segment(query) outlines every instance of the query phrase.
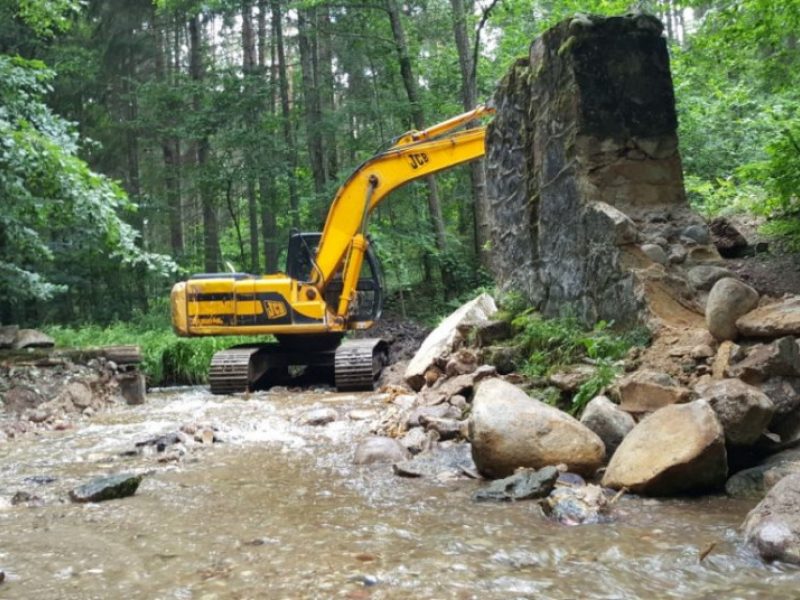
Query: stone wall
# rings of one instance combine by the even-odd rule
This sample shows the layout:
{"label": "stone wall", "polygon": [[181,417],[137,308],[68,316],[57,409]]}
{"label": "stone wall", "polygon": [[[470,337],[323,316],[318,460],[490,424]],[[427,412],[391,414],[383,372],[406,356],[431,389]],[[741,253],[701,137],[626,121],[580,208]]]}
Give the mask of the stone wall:
{"label": "stone wall", "polygon": [[[500,84],[495,96],[497,114],[487,133],[487,172],[492,268],[501,288],[521,291],[549,317],[569,311],[589,324],[603,318],[624,325],[647,322],[658,310],[648,298],[651,289],[667,290],[666,312],[697,311],[683,275],[675,276],[671,265],[688,265],[719,257],[709,243],[704,221],[689,209],[683,185],[676,130],[677,122],[667,49],[660,22],[652,16],[639,14],[608,18],[577,16],[553,27],[532,43],[529,56],[516,62]],[[686,238],[694,225],[699,240]]]}

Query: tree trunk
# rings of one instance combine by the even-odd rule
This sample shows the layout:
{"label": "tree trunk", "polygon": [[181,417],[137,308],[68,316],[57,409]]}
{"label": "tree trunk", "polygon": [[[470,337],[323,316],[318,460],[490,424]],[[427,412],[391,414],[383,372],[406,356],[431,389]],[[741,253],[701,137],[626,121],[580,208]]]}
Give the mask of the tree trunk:
{"label": "tree trunk", "polygon": [[[477,106],[477,70],[474,64],[467,29],[467,20],[464,0],[450,0],[453,13],[452,17],[455,42],[458,54],[462,86],[462,99],[464,110],[469,111]],[[469,168],[472,197],[472,213],[474,253],[480,264],[486,266],[488,262],[488,257],[484,247],[489,238],[489,230],[488,217],[486,213],[486,201],[485,190],[486,184],[483,160],[476,160],[469,163]]]}
{"label": "tree trunk", "polygon": [[308,150],[316,195],[320,200],[324,194],[326,181],[325,164],[325,156],[322,133],[322,120],[320,96],[320,85],[317,68],[317,41],[314,32],[314,23],[316,19],[316,8],[298,9],[298,40],[301,69]]}
{"label": "tree trunk", "polygon": [[[413,71],[399,9],[395,0],[386,0],[386,8],[388,13],[399,62],[402,79],[410,106],[414,126],[418,129],[423,129],[425,125],[424,112],[419,99],[416,81]],[[437,186],[434,176],[425,177],[428,191],[427,197],[429,213],[434,230],[437,248],[440,253],[445,254],[447,247],[445,230]],[[446,292],[449,287],[448,282],[449,278],[447,272],[443,268],[442,277]]]}
{"label": "tree trunk", "polygon": [[[273,161],[268,161],[267,152],[274,153],[274,143],[270,136],[269,141],[262,142],[260,149],[259,194],[261,221],[261,231],[263,238],[264,266],[267,273],[274,273],[278,271],[278,257],[279,253],[277,223],[277,202],[275,190],[275,176],[271,165]],[[258,63],[260,72],[265,79],[269,76],[267,83],[269,92],[266,109],[274,117],[276,104],[275,85],[277,78],[275,36],[270,41],[269,47],[270,55],[270,69],[267,73],[267,0],[259,0],[258,33]]]}
{"label": "tree trunk", "polygon": [[[246,164],[246,180],[248,215],[250,272],[255,273],[260,272],[258,205],[255,182],[257,167],[254,160],[254,152],[247,152],[245,160]],[[256,85],[257,69],[256,39],[252,18],[252,0],[242,0],[242,38],[243,60],[243,73],[245,80],[245,89],[252,94]],[[259,113],[248,117],[257,126],[259,119]]]}
{"label": "tree trunk", "polygon": [[321,109],[323,120],[324,149],[327,156],[326,173],[329,181],[336,182],[339,166],[337,147],[335,119],[335,83],[333,67],[333,48],[331,36],[331,22],[329,6],[323,4],[317,7],[318,21],[318,66]]}
{"label": "tree trunk", "polygon": [[[220,259],[217,214],[214,199],[213,190],[205,172],[210,150],[207,131],[203,130],[196,133],[197,137],[196,152],[196,163],[202,208],[203,222],[203,234],[204,268],[206,272],[219,272]],[[202,54],[202,28],[199,15],[195,15],[189,22],[190,45],[190,76],[197,88],[202,84],[204,77],[204,68]],[[192,103],[194,114],[198,115],[203,111],[201,92],[197,89],[193,92]]]}
{"label": "tree trunk", "polygon": [[[172,139],[169,135],[163,135],[160,141],[164,166],[164,187],[167,206],[171,251],[174,258],[178,261],[183,255],[184,251],[183,228],[183,219],[181,202],[179,164],[179,151],[176,147],[177,141]],[[168,65],[170,65],[164,32],[164,24],[162,20],[158,19],[154,8],[154,29],[156,37],[155,59],[156,77],[162,86],[169,85],[169,78],[167,74]]]}
{"label": "tree trunk", "polygon": [[296,178],[297,156],[294,134],[291,118],[285,47],[284,46],[282,15],[280,0],[271,0],[273,33],[276,46],[280,102],[283,126],[285,165],[289,191],[290,219],[293,227],[299,228],[299,199]]}

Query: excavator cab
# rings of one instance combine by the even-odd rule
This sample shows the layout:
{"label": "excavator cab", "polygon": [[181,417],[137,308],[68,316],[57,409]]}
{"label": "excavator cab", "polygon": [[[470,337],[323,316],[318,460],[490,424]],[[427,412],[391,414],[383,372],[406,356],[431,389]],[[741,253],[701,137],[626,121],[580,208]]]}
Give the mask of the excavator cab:
{"label": "excavator cab", "polygon": [[[383,305],[383,272],[373,246],[370,242],[367,249],[357,286],[355,299],[351,304],[350,323],[354,329],[364,328],[380,318]],[[318,269],[314,260],[321,237],[321,232],[293,232],[290,236],[287,255],[286,272],[290,277],[302,282],[311,282],[314,271]],[[343,286],[341,272],[336,274],[325,289],[324,298],[329,307],[337,307]],[[360,328],[359,323],[364,324]]]}

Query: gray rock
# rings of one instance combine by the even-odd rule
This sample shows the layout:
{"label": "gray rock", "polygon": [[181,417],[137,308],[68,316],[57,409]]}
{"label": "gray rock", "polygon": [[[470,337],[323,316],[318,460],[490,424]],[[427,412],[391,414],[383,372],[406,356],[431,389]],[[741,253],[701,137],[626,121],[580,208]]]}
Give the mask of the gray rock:
{"label": "gray rock", "polygon": [[630,414],[622,410],[607,397],[602,395],[594,398],[587,404],[581,417],[580,422],[598,435],[605,445],[607,457],[611,457],[624,438],[635,426],[635,422]]}
{"label": "gray rock", "polygon": [[395,463],[393,467],[396,474],[405,477],[420,477],[442,479],[450,479],[475,473],[475,465],[472,459],[469,444],[459,443],[447,445],[439,445],[429,451],[419,454],[412,459]]}
{"label": "gray rock", "polygon": [[406,460],[409,456],[407,449],[396,440],[388,437],[376,436],[364,440],[356,447],[354,458],[354,464],[363,465],[378,463],[390,463]]}
{"label": "gray rock", "polygon": [[747,516],[743,524],[746,541],[753,546],[765,561],[781,561],[800,565],[800,472],[785,477],[769,490],[766,496]]}
{"label": "gray rock", "polygon": [[305,425],[314,426],[322,426],[337,420],[339,418],[336,409],[324,407],[311,410],[302,415],[300,422]]}
{"label": "gray rock", "polygon": [[598,485],[587,485],[576,487],[556,487],[544,503],[545,512],[554,520],[562,524],[571,526],[585,524],[592,524],[610,521],[610,508],[607,497]]}
{"label": "gray rock", "polygon": [[55,344],[53,338],[37,330],[31,329],[20,329],[17,334],[13,345],[14,349],[23,349],[32,347],[43,348],[53,347]]}
{"label": "gray rock", "polygon": [[96,502],[122,498],[134,495],[144,475],[124,474],[110,476],[97,478],[70,491],[70,497],[72,501],[77,503]]}
{"label": "gray rock", "polygon": [[727,444],[745,446],[754,444],[769,425],[775,410],[773,403],[764,393],[757,388],[749,385],[738,379],[725,379],[695,388],[700,397],[706,399],[714,410],[724,430]]}
{"label": "gray rock", "polygon": [[665,251],[660,245],[652,244],[645,244],[641,246],[642,252],[651,260],[656,263],[664,265],[668,264],[669,259]]}
{"label": "gray rock", "polygon": [[521,389],[500,379],[489,379],[480,383],[476,391],[469,423],[469,435],[472,446],[473,458],[481,474],[490,478],[500,478],[510,475],[519,467],[539,468],[550,465],[566,464],[570,471],[591,475],[603,462],[605,451],[602,440],[594,433],[572,417],[553,407],[530,397]]}
{"label": "gray rock", "polygon": [[626,488],[632,492],[646,495],[661,496],[704,491],[722,486],[727,478],[727,458],[723,429],[708,401],[699,400],[685,404],[676,404],[661,408],[644,419],[627,435],[611,459],[603,478],[603,486],[617,489]]}
{"label": "gray rock", "polygon": [[494,481],[486,487],[475,492],[472,497],[475,502],[494,501],[513,501],[542,498],[548,496],[552,490],[560,474],[557,468],[550,466],[538,470],[530,469],[520,469],[511,476]]}
{"label": "gray rock", "polygon": [[420,424],[428,431],[436,432],[442,440],[447,440],[459,437],[464,427],[462,421],[455,419],[429,417],[424,415],[420,417]]}
{"label": "gray rock", "polygon": [[800,407],[800,377],[779,377],[771,377],[757,386],[771,399],[775,407],[775,417],[779,418],[795,411]]}
{"label": "gray rock", "polygon": [[690,225],[682,230],[681,235],[691,239],[700,245],[706,245],[711,243],[711,236],[708,228],[702,225]]}
{"label": "gray rock", "polygon": [[0,349],[12,348],[16,339],[19,329],[18,325],[7,325],[5,326],[0,326]]}
{"label": "gray rock", "polygon": [[738,335],[736,324],[737,319],[752,310],[757,305],[759,297],[757,292],[752,288],[734,278],[723,278],[716,282],[710,291],[706,307],[706,324],[709,331],[717,340],[735,340]]}
{"label": "gray rock", "polygon": [[418,454],[429,449],[438,437],[438,434],[430,434],[420,427],[416,427],[409,430],[399,441],[411,454]]}
{"label": "gray rock", "polygon": [[691,268],[688,272],[688,278],[691,285],[696,289],[706,291],[711,290],[715,283],[721,279],[726,278],[736,278],[735,274],[728,269],[711,265],[699,265]]}
{"label": "gray rock", "polygon": [[590,209],[596,213],[595,218],[607,221],[607,226],[612,233],[613,245],[620,246],[638,242],[639,234],[638,230],[632,219],[626,214],[614,207],[604,202],[597,201],[590,204]]}
{"label": "gray rock", "polygon": [[786,451],[772,456],[757,466],[742,470],[731,476],[726,483],[725,488],[726,494],[732,497],[739,498],[760,499],[779,481],[789,474],[800,472],[800,455],[795,451]]}
{"label": "gray rock", "polygon": [[769,344],[753,346],[743,360],[728,368],[728,372],[731,376],[740,378],[750,383],[759,383],[773,376],[795,377],[800,375],[800,350],[793,337],[787,336]]}
{"label": "gray rock", "polygon": [[406,427],[410,429],[421,426],[423,417],[429,418],[448,419],[446,418],[454,419],[460,417],[460,411],[447,403],[442,403],[432,406],[420,406],[411,411],[406,420]]}

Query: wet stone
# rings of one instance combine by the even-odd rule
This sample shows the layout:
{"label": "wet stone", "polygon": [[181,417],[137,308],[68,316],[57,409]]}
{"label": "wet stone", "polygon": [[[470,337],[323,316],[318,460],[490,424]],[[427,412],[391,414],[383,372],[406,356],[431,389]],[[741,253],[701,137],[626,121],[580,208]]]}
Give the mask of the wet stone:
{"label": "wet stone", "polygon": [[122,498],[134,495],[143,477],[142,475],[126,474],[119,474],[112,476],[97,478],[70,491],[70,497],[73,502],[81,503],[90,502],[97,502]]}
{"label": "wet stone", "polygon": [[408,450],[396,440],[388,437],[376,436],[367,439],[361,442],[356,449],[354,459],[355,464],[364,465],[378,463],[390,463],[405,460],[408,456]]}
{"label": "wet stone", "polygon": [[393,467],[395,474],[405,477],[422,477],[434,479],[444,479],[451,478],[475,472],[475,465],[471,456],[469,444],[454,444],[449,446],[443,445],[417,455],[412,459],[395,463]]}
{"label": "wet stone", "polygon": [[508,477],[494,481],[487,487],[477,491],[473,496],[473,500],[477,502],[494,501],[513,501],[542,498],[550,494],[560,473],[556,467],[549,466],[538,470],[528,469],[521,469],[512,475]]}
{"label": "wet stone", "polygon": [[606,522],[610,520],[608,499],[602,489],[596,485],[588,485],[580,487],[557,487],[550,495],[544,503],[545,512],[554,520],[565,525],[576,525]]}
{"label": "wet stone", "polygon": [[300,418],[302,424],[312,426],[322,426],[337,420],[338,414],[333,408],[320,408],[309,411]]}

